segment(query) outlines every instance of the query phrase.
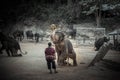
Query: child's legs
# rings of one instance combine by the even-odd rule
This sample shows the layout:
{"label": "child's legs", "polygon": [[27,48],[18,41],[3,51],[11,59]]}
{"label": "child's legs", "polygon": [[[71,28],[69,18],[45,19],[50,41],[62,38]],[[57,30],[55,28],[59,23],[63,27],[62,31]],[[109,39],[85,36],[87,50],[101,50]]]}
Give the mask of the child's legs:
{"label": "child's legs", "polygon": [[51,69],[51,60],[47,60],[47,63],[48,69],[52,70]]}
{"label": "child's legs", "polygon": [[52,60],[52,68],[55,69],[56,69],[56,65],[54,60]]}

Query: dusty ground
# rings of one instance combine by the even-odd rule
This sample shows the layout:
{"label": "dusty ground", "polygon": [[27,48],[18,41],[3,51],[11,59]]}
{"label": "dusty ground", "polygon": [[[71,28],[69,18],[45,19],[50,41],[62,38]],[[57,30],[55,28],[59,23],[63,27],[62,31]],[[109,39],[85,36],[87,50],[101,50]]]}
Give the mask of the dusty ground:
{"label": "dusty ground", "polygon": [[99,61],[101,62],[95,64],[95,66],[87,68],[88,65],[92,60],[96,54],[97,52],[94,51],[92,46],[76,46],[74,43],[74,48],[77,54],[78,67],[69,66],[65,66],[63,67],[57,66],[57,69],[59,73],[55,74],[49,74],[48,72],[46,63],[44,55],[44,50],[47,46],[47,42],[41,42],[37,44],[32,41],[24,41],[20,43],[21,47],[23,51],[27,51],[28,53],[29,54],[22,56],[24,57],[7,57],[7,55],[5,53],[1,55],[0,56],[0,80],[120,80],[120,54],[119,52],[111,51],[111,49],[105,57],[103,61]]}

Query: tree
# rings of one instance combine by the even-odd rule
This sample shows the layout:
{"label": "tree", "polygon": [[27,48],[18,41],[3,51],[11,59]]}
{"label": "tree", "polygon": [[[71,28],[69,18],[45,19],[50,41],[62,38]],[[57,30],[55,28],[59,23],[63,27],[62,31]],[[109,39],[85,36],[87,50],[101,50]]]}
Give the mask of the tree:
{"label": "tree", "polygon": [[100,27],[101,27],[101,0],[97,0],[96,9],[96,20],[97,28]]}
{"label": "tree", "polygon": [[70,6],[71,6],[73,2],[71,1],[73,0],[67,0],[67,5]]}

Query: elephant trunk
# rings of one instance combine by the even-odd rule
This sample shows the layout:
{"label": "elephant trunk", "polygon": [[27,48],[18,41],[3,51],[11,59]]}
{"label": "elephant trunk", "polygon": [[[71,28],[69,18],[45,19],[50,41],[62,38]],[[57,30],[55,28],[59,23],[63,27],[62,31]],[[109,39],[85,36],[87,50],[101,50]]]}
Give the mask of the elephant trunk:
{"label": "elephant trunk", "polygon": [[24,53],[21,49],[19,49],[21,53],[22,54],[26,55],[27,54],[26,50]]}

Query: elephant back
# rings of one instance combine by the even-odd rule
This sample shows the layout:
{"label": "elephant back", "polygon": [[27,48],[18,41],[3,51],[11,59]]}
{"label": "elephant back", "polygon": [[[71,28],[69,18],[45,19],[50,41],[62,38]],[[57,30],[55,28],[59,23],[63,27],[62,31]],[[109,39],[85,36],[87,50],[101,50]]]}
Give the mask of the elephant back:
{"label": "elephant back", "polygon": [[3,47],[7,49],[13,48],[20,49],[20,46],[18,42],[13,38],[6,35],[2,33],[0,33],[0,40],[2,44]]}
{"label": "elephant back", "polygon": [[18,42],[13,38],[8,37],[10,38],[7,39],[8,47],[12,48],[10,47],[13,47],[17,49],[17,50],[20,49],[20,46]]}

